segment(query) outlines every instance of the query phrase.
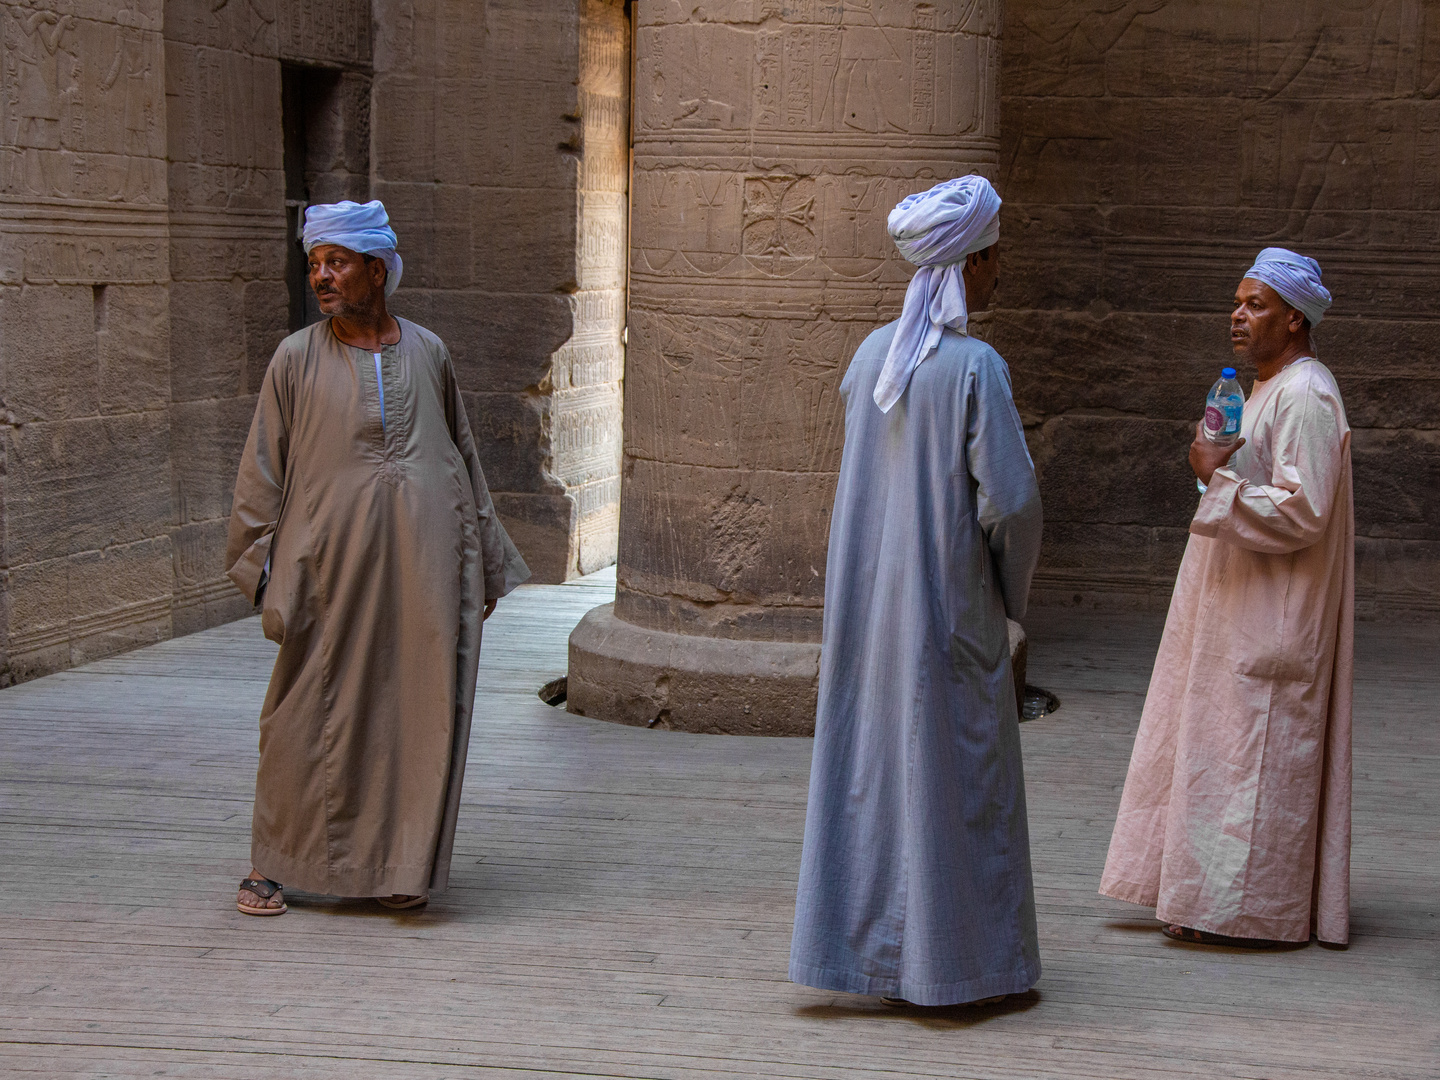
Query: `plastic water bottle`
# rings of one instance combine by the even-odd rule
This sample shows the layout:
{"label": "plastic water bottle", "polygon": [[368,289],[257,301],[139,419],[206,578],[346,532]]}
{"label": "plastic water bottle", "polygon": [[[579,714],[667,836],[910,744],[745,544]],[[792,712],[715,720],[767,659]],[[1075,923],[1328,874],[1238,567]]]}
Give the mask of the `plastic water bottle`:
{"label": "plastic water bottle", "polygon": [[[1219,446],[1232,446],[1240,437],[1244,400],[1243,392],[1236,378],[1236,369],[1226,366],[1207,396],[1203,428],[1206,438],[1212,443]],[[1197,479],[1197,489],[1203,494],[1206,490],[1206,485]]]}

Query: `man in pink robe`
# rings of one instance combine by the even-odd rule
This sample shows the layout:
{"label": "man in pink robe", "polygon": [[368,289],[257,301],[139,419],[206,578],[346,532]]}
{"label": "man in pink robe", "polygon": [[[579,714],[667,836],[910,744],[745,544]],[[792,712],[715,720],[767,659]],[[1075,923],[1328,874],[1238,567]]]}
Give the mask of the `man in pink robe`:
{"label": "man in pink robe", "polygon": [[1350,434],[1336,379],[1315,357],[1309,334],[1331,302],[1314,261],[1279,248],[1264,250],[1237,290],[1231,333],[1233,353],[1258,371],[1244,410],[1241,440],[1229,448],[1212,445],[1198,428],[1189,459],[1206,490],[1193,519],[1139,728],[1100,889],[1101,894],[1155,908],[1168,936],[1184,941],[1261,947],[1318,940],[1340,944],[1348,941],[1354,537]]}

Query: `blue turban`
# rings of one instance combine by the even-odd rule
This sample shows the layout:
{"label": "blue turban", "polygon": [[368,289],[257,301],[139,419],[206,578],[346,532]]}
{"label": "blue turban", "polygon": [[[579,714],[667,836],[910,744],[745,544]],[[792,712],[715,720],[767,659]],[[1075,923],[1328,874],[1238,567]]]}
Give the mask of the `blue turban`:
{"label": "blue turban", "polygon": [[964,334],[968,321],[962,262],[968,254],[986,249],[998,241],[1000,198],[988,180],[978,175],[966,175],[903,199],[888,216],[888,230],[902,256],[920,267],[907,288],[903,309],[874,393],[874,400],[885,413],[902,397],[915,370],[936,346],[946,325]]}
{"label": "blue turban", "polygon": [[1261,250],[1254,264],[1243,277],[1260,281],[1270,286],[1291,306],[1302,312],[1312,327],[1317,326],[1332,302],[1331,293],[1321,284],[1321,269],[1317,261],[1284,248],[1272,247]]}
{"label": "blue turban", "polygon": [[381,259],[388,269],[384,295],[390,296],[400,284],[404,264],[396,250],[398,238],[389,225],[388,215],[382,202],[375,200],[362,204],[347,200],[332,204],[317,204],[306,208],[302,243],[307,254],[317,245],[332,244]]}

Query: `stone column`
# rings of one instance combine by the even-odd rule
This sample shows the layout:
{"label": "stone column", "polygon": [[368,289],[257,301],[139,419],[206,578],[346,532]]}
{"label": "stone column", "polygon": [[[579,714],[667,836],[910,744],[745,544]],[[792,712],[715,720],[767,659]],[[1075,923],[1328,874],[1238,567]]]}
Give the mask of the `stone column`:
{"label": "stone column", "polygon": [[813,729],[829,515],[844,432],[838,387],[849,358],[868,332],[898,314],[912,268],[898,257],[885,231],[885,216],[901,197],[949,177],[977,171],[993,176],[996,164],[1000,0],[917,3],[880,0],[725,0],[704,5],[642,0],[636,4],[633,181],[622,499],[617,602],[588,615],[571,638],[569,700],[571,711],[631,723],[698,731],[799,734]]}

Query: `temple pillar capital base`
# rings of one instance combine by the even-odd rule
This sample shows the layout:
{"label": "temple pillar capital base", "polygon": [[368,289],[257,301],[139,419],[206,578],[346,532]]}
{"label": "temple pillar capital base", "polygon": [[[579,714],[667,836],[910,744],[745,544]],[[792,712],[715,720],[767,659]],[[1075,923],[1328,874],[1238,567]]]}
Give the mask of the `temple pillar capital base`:
{"label": "temple pillar capital base", "polygon": [[[570,634],[567,709],[571,713],[636,726],[715,734],[809,736],[814,734],[820,652],[820,644],[730,639],[683,634],[637,626],[617,618],[612,603],[591,610]],[[1023,698],[1027,641],[1023,629],[1012,620],[1007,626],[1018,707]]]}

